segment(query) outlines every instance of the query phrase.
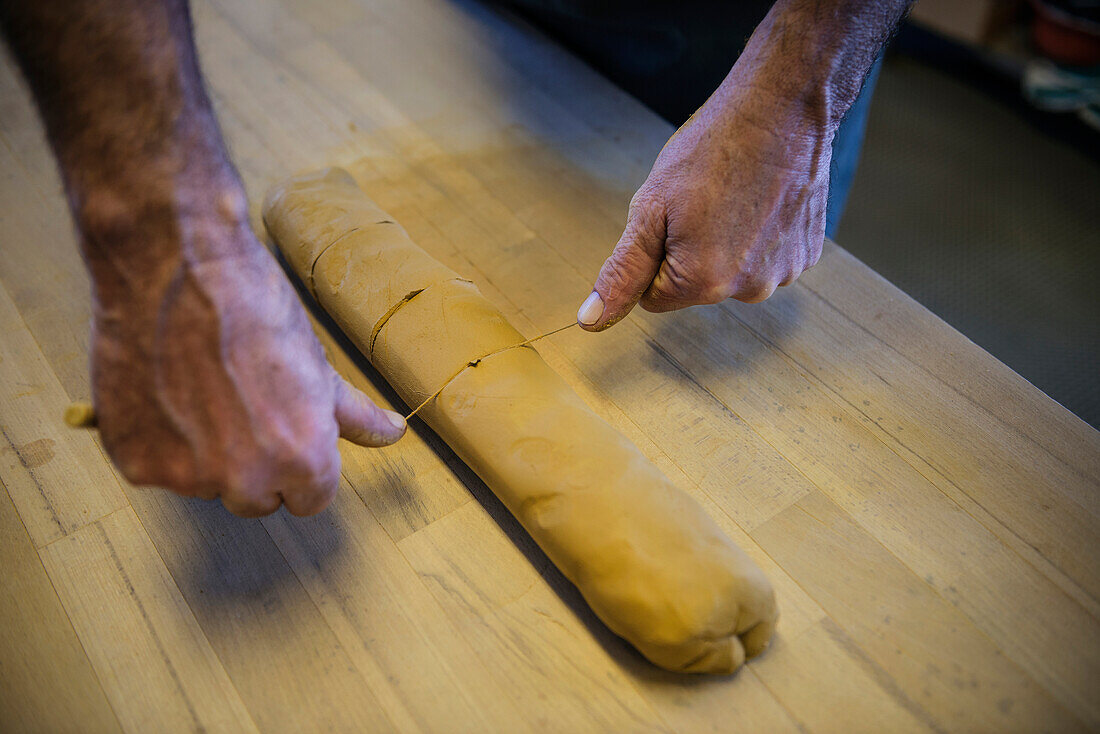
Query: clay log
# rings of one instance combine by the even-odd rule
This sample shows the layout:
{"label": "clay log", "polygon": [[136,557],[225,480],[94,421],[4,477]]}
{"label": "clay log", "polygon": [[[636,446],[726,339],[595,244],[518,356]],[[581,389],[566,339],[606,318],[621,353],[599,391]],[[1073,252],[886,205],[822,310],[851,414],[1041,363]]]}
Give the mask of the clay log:
{"label": "clay log", "polygon": [[419,414],[502,501],[566,577],[576,585],[599,618],[654,663],[671,671],[729,673],[768,645],[778,615],[772,589],[765,575],[722,531],[694,500],[674,486],[630,441],[594,413],[530,346],[505,350],[524,339],[473,284],[429,256],[339,168],[291,178],[268,193],[262,215],[272,237],[314,296],[410,407],[447,385]]}

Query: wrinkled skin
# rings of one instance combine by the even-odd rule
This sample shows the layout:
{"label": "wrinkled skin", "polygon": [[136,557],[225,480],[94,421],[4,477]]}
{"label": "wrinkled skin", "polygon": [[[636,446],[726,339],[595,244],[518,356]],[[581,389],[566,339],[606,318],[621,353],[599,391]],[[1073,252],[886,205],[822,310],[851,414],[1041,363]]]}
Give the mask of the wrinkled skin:
{"label": "wrinkled skin", "polygon": [[818,261],[823,247],[832,135],[810,129],[776,129],[755,108],[753,98],[741,98],[727,104],[720,114],[704,107],[667,142],[647,179],[632,199],[624,234],[598,276],[595,289],[611,307],[604,314],[605,327],[625,315],[636,302],[648,311],[663,312],[700,304],[712,304],[729,298],[754,303],[767,299],[778,286],[788,285]]}
{"label": "wrinkled skin", "polygon": [[398,441],[406,429],[402,416],[378,408],[331,369],[289,282],[249,229],[244,191],[227,153],[199,72],[186,0],[38,0],[32,3],[0,3],[0,25],[31,85],[62,175],[93,290],[91,361],[93,401],[104,446],[126,479],[137,484],[161,486],[185,495],[220,499],[230,511],[247,517],[268,514],[284,504],[295,515],[315,514],[332,501],[339,477],[338,435],[371,447]]}
{"label": "wrinkled skin", "polygon": [[777,131],[756,118],[748,99],[724,120],[710,121],[705,110],[695,116],[665,145],[645,183],[630,202],[625,233],[596,281],[596,292],[603,292],[605,302],[627,307],[635,300],[648,311],[666,311],[733,298],[756,304],[769,297],[777,286],[789,285],[820,258],[825,238],[825,207],[828,196],[828,168],[831,145],[827,135],[806,131]]}
{"label": "wrinkled skin", "polygon": [[624,233],[597,275],[593,291],[578,310],[578,322],[588,331],[600,331],[623,319],[637,303],[648,311],[661,312],[733,299],[756,304],[770,297],[777,287],[789,285],[820,259],[824,242],[832,141],[876,57],[909,4],[906,0],[884,0],[874,3],[851,0],[778,0],[757,28],[725,80],[700,109],[670,138],[630,203]]}
{"label": "wrinkled skin", "polygon": [[134,484],[163,486],[184,495],[221,500],[228,510],[243,516],[269,515],[283,503],[292,514],[309,515],[324,509],[336,493],[340,467],[338,434],[366,446],[382,446],[397,440],[405,431],[401,416],[380,409],[336,374],[328,363],[295,292],[271,255],[255,240],[244,218],[244,197],[234,190],[206,205],[209,196],[176,191],[171,206],[149,203],[135,208],[132,197],[114,198],[100,193],[82,208],[82,233],[94,252],[109,252],[139,244],[159,253],[147,264],[106,260],[92,266],[98,277],[91,348],[93,396],[104,446],[124,476]]}

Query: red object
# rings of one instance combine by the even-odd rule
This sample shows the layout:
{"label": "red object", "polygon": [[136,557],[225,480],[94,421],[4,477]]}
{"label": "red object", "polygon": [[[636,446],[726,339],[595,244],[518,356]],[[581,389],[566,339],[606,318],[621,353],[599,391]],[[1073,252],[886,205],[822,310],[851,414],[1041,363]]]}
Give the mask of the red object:
{"label": "red object", "polygon": [[1032,35],[1034,44],[1042,55],[1057,63],[1072,66],[1087,66],[1100,65],[1100,24],[1073,15],[1039,0],[1032,0],[1031,4],[1035,10],[1035,15],[1032,25]]}

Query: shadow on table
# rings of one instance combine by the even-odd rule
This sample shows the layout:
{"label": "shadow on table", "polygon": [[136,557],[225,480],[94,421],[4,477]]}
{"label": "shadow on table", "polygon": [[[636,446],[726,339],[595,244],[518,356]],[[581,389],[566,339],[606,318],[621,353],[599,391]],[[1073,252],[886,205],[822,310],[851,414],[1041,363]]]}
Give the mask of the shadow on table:
{"label": "shadow on table", "polygon": [[[762,304],[745,304],[733,302],[693,307],[663,314],[633,316],[611,329],[624,329],[631,319],[636,319],[643,338],[635,342],[618,342],[619,351],[611,354],[600,352],[597,359],[587,359],[590,378],[626,411],[657,410],[665,403],[653,400],[652,373],[665,377],[669,390],[690,389],[689,384],[709,394],[709,398],[736,413],[736,407],[716,395],[714,387],[720,383],[725,394],[759,389],[758,375],[765,370],[800,324],[798,301],[781,292]],[[783,311],[782,325],[765,337],[756,333],[739,315],[745,309]],[[668,425],[674,425],[676,417],[669,415]]]}

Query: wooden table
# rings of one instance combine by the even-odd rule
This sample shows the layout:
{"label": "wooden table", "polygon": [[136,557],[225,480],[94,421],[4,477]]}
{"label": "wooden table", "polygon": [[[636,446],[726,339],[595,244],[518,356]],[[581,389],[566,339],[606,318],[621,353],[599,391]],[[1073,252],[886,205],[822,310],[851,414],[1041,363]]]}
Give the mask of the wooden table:
{"label": "wooden table", "polygon": [[[578,391],[706,508],[775,581],[783,616],[773,649],[731,678],[678,677],[655,669],[603,627],[487,489],[420,423],[395,447],[375,451],[344,445],[344,484],[333,507],[314,519],[239,520],[214,505],[126,485],[108,463],[94,434],[65,429],[59,418],[69,400],[87,398],[88,290],[55,170],[25,90],[8,60],[0,69],[0,266],[1,552],[0,727],[5,730],[449,731],[1069,731],[1100,727],[1100,435],[837,247],[831,245],[817,268],[761,306],[730,303],[662,316],[640,312],[600,337],[571,330],[542,343],[539,350]],[[203,0],[194,9],[202,60],[225,133],[257,210],[264,188],[298,169],[344,164],[426,249],[475,281],[524,333],[535,334],[569,321],[622,226],[627,201],[672,128],[528,27],[471,2],[439,0]],[[340,370],[385,404],[390,390],[327,333],[324,340]]]}

